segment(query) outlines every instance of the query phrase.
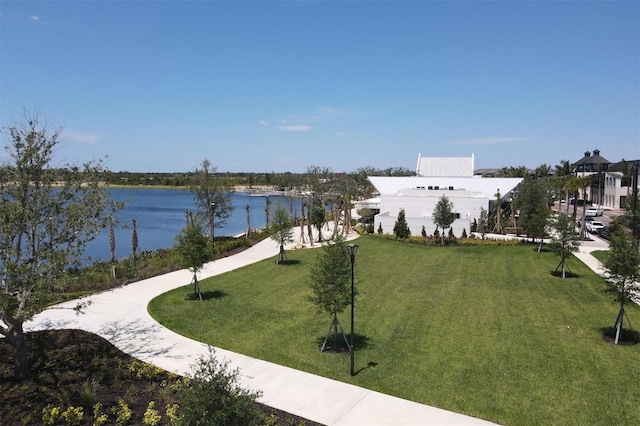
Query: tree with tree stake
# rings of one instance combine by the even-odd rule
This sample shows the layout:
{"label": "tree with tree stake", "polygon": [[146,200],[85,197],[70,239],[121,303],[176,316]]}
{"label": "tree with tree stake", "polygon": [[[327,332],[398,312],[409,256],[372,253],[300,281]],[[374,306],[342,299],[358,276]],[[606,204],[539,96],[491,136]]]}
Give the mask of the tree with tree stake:
{"label": "tree with tree stake", "polygon": [[332,317],[332,321],[320,351],[324,351],[327,341],[333,329],[334,350],[338,350],[338,328],[347,346],[351,350],[337,315],[343,312],[351,303],[351,293],[350,282],[351,272],[350,253],[345,240],[338,234],[334,239],[330,240],[323,247],[311,268],[310,282],[313,294],[310,299],[317,309],[318,313],[329,313]]}
{"label": "tree with tree stake", "polygon": [[269,229],[271,234],[270,238],[279,244],[279,254],[275,264],[284,263],[286,259],[286,254],[283,246],[294,241],[293,236],[294,235],[293,228],[293,224],[285,207],[281,206],[277,206],[276,210],[275,210],[273,219]]}
{"label": "tree with tree stake", "polygon": [[439,200],[435,207],[433,215],[433,221],[436,226],[442,228],[441,241],[441,245],[444,246],[445,229],[450,227],[455,220],[455,213],[453,213],[453,205],[451,201],[444,195],[442,195]]}
{"label": "tree with tree stake", "polygon": [[566,276],[566,270],[568,267],[566,261],[571,255],[579,250],[580,242],[579,234],[576,231],[575,224],[565,214],[561,214],[553,221],[554,233],[552,237],[550,245],[551,250],[556,254],[561,257],[561,260],[555,271],[556,273],[560,268],[561,270],[563,280]]}
{"label": "tree with tree stake", "polygon": [[23,332],[23,323],[45,309],[50,304],[56,300],[56,288],[64,286],[66,275],[65,270],[70,266],[80,267],[85,245],[109,224],[109,218],[124,205],[111,200],[105,187],[99,184],[104,170],[101,162],[91,162],[80,166],[74,165],[52,168],[53,156],[59,143],[60,129],[50,130],[40,123],[37,110],[34,114],[25,113],[23,121],[15,123],[6,129],[9,139],[0,173],[0,264],[2,268],[2,285],[0,289],[0,332],[13,348],[14,362],[14,378],[21,379],[29,377],[31,373]]}
{"label": "tree with tree stake", "polygon": [[614,326],[615,332],[615,344],[618,344],[622,330],[623,322],[626,315],[625,309],[625,305],[633,302],[637,299],[640,288],[640,254],[637,242],[624,228],[616,219],[609,228],[610,236],[610,244],[608,254],[603,264],[605,271],[605,278],[609,288],[609,292],[614,295],[614,301],[619,303],[620,309]]}
{"label": "tree with tree stake", "polygon": [[540,239],[540,243],[538,247],[540,253],[544,237],[547,235],[548,220],[552,210],[548,207],[548,192],[545,182],[541,179],[525,178],[519,187],[518,196],[516,201],[517,207],[520,211],[519,218],[519,225],[527,230],[527,235],[535,242],[536,238]]}
{"label": "tree with tree stake", "polygon": [[231,198],[234,190],[228,181],[223,177],[217,175],[217,170],[208,159],[204,159],[201,163],[200,168],[196,168],[193,172],[193,183],[190,187],[190,191],[194,194],[194,198],[197,209],[197,215],[208,221],[209,235],[213,251],[214,231],[214,227],[222,228],[234,210]]}
{"label": "tree with tree stake", "polygon": [[317,242],[323,242],[322,231],[322,227],[326,221],[326,214],[324,209],[321,204],[314,203],[310,210],[310,223],[314,225],[318,232],[318,237]]}
{"label": "tree with tree stake", "polygon": [[197,276],[197,273],[201,270],[203,265],[209,260],[208,247],[208,240],[202,231],[202,227],[198,224],[198,220],[189,215],[188,223],[175,238],[178,253],[180,254],[183,260],[183,264],[189,271],[193,273],[193,277],[192,281],[194,286],[194,291],[192,297],[193,300],[197,299],[202,300],[202,296]]}

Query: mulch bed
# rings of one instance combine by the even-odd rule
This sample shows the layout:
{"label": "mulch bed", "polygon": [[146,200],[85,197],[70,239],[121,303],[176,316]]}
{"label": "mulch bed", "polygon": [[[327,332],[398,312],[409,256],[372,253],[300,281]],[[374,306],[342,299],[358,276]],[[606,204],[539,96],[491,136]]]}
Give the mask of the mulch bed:
{"label": "mulch bed", "polygon": [[[64,411],[69,406],[84,406],[84,417],[81,425],[92,425],[94,420],[92,407],[97,402],[101,403],[105,414],[110,415],[107,424],[115,424],[115,416],[111,410],[122,398],[132,411],[131,425],[143,424],[143,417],[150,401],[155,401],[156,408],[163,417],[163,424],[168,424],[164,415],[164,407],[168,404],[175,402],[175,395],[170,392],[170,384],[181,378],[163,370],[155,369],[151,378],[140,377],[148,365],[139,362],[116,348],[106,340],[94,334],[77,330],[52,330],[25,334],[32,371],[32,379],[20,381],[13,379],[13,358],[12,349],[5,339],[0,339],[0,422],[3,426],[43,424],[42,409],[49,404]],[[320,424],[262,405],[258,404],[270,420],[269,424],[280,425],[304,425],[315,426]],[[92,382],[94,391],[88,391]],[[55,424],[65,424],[61,419]]]}

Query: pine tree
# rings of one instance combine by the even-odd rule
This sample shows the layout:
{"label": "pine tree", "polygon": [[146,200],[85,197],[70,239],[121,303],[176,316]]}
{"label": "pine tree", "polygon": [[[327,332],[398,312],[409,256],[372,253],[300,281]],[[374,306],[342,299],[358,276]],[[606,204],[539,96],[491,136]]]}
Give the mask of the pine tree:
{"label": "pine tree", "polygon": [[397,238],[406,239],[411,235],[408,225],[405,218],[405,209],[400,209],[397,220],[396,220],[393,231]]}
{"label": "pine tree", "polygon": [[444,194],[439,200],[434,210],[433,217],[433,222],[438,226],[442,228],[442,237],[441,244],[444,245],[444,233],[445,229],[451,226],[455,220],[455,213],[453,213],[453,205],[451,201],[450,202]]}

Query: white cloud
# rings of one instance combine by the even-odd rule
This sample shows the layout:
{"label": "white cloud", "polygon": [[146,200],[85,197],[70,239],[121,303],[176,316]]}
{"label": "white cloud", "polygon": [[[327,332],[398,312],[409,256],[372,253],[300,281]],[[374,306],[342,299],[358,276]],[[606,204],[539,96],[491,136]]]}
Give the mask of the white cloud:
{"label": "white cloud", "polygon": [[492,145],[510,143],[515,142],[519,142],[528,139],[523,137],[482,137],[480,138],[473,138],[457,141],[450,142],[449,145]]}
{"label": "white cloud", "polygon": [[340,137],[344,137],[349,136],[349,133],[345,132],[337,132],[336,135]]}
{"label": "white cloud", "polygon": [[269,125],[268,121],[264,120],[260,120],[259,123],[262,126],[267,126]]}
{"label": "white cloud", "polygon": [[321,118],[331,119],[346,115],[349,113],[345,110],[333,107],[326,106],[322,106],[317,109],[316,114]]}
{"label": "white cloud", "polygon": [[78,142],[86,144],[95,144],[99,140],[99,136],[91,133],[74,131],[73,130],[65,129],[63,132],[63,137],[72,141]]}
{"label": "white cloud", "polygon": [[284,131],[295,132],[305,132],[313,130],[313,127],[312,127],[308,125],[282,125],[280,126],[276,126],[276,128]]}
{"label": "white cloud", "polygon": [[29,17],[31,18],[30,19],[35,22],[40,22],[40,18],[38,16],[34,15],[33,15]]}

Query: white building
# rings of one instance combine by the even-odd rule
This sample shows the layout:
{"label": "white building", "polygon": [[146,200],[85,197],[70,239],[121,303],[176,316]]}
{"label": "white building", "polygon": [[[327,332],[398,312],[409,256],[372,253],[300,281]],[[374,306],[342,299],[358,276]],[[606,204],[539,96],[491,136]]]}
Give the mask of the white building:
{"label": "white building", "polygon": [[489,212],[498,192],[503,200],[509,200],[511,193],[523,178],[485,178],[473,175],[473,165],[474,159],[473,155],[469,157],[443,157],[441,162],[437,157],[425,158],[418,156],[417,177],[368,177],[380,194],[380,213],[374,217],[374,228],[376,232],[381,224],[384,233],[392,233],[400,210],[405,209],[405,217],[412,235],[421,235],[423,225],[428,235],[432,235],[436,228],[433,219],[433,211],[441,196],[445,195],[453,205],[453,211],[458,217],[452,225],[453,233],[460,238],[464,229],[469,235],[472,222],[480,219],[481,207]]}
{"label": "white building", "polygon": [[[611,164],[610,166],[605,174],[604,183],[604,196],[602,204],[607,209],[619,210],[624,208],[627,198],[631,196],[633,192],[632,184],[633,180],[630,176],[626,176],[623,172],[622,163]],[[627,165],[632,172],[634,167],[640,167],[640,160],[627,161]],[[640,181],[637,186],[640,188]]]}

